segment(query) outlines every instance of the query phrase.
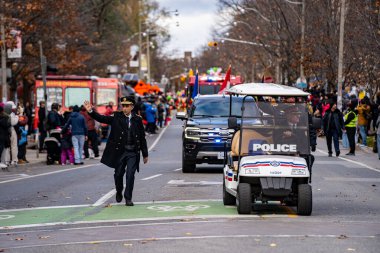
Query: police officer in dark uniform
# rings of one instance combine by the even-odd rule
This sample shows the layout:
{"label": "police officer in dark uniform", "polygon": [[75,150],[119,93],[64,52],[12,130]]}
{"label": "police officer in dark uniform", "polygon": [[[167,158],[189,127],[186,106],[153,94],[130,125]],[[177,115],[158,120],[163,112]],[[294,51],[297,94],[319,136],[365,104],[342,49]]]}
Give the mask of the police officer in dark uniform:
{"label": "police officer in dark uniform", "polygon": [[92,107],[91,103],[85,100],[84,105],[90,116],[99,122],[111,125],[111,130],[101,161],[104,164],[115,169],[114,177],[116,189],[116,201],[121,202],[123,198],[122,192],[123,190],[123,178],[125,172],[126,174],[126,188],[124,192],[124,197],[126,202],[126,206],[133,206],[132,195],[134,184],[135,172],[139,171],[140,151],[142,152],[144,164],[148,163],[148,152],[144,129],[141,117],[131,113],[135,103],[134,97],[122,97],[121,99],[122,111],[115,112],[112,116],[106,116],[98,114]]}

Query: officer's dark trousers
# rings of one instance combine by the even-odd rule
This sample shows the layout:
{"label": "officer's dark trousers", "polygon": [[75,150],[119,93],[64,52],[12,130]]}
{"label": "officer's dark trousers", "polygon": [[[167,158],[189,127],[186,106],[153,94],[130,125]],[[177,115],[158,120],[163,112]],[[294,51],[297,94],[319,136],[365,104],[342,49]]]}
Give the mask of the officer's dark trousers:
{"label": "officer's dark trousers", "polygon": [[355,153],[355,141],[356,127],[346,127],[346,130],[349,143],[350,147],[350,153]]}
{"label": "officer's dark trousers", "polygon": [[135,173],[138,167],[138,157],[136,153],[137,152],[132,152],[126,151],[122,156],[119,163],[120,165],[115,171],[114,177],[116,189],[117,192],[122,192],[123,188],[123,177],[125,172],[126,174],[126,188],[124,192],[124,196],[125,200],[132,200],[132,196],[133,190],[134,185]]}

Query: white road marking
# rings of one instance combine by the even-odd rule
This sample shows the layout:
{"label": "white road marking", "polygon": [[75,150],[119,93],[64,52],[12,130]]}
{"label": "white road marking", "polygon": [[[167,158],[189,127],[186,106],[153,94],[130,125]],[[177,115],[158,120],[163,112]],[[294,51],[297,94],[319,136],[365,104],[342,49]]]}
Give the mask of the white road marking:
{"label": "white road marking", "polygon": [[[116,189],[114,189],[105,194],[93,204],[91,206],[95,207],[103,205],[105,202],[116,194]],[[125,186],[127,185],[123,184],[123,188],[125,188]],[[119,204],[121,204],[120,202]]]}
{"label": "white road marking", "polygon": [[16,217],[13,215],[0,215],[0,220],[10,219]]}
{"label": "white road marking", "polygon": [[185,180],[171,180],[166,184],[175,185],[222,185],[223,183],[224,182],[214,181],[205,181],[189,182],[185,182]]}
{"label": "white road marking", "polygon": [[181,168],[177,169],[173,170],[175,171],[179,171],[183,169]]}
{"label": "white road marking", "polygon": [[103,204],[110,198],[114,195],[116,194],[116,190],[114,189],[104,195],[93,204],[92,206],[97,207],[95,206],[99,206]]}
{"label": "white road marking", "polygon": [[[361,166],[376,172],[380,172],[380,170],[372,167],[363,163],[355,161],[342,157],[341,158],[340,156],[336,158],[352,163],[353,163],[357,165]],[[319,151],[319,152],[324,154],[328,154],[328,153],[322,150],[318,149],[316,150]]]}
{"label": "white road marking", "polygon": [[[220,239],[243,238],[338,238],[342,235],[335,234],[337,235],[331,234],[323,234],[319,235],[317,234],[313,234],[285,235],[287,234],[281,235],[268,235],[264,234],[248,235],[243,234],[241,235],[220,235],[198,236],[174,237],[155,237],[154,239],[158,241],[174,241],[183,240],[206,239]],[[131,241],[142,241],[152,239],[152,238],[143,237],[141,238],[119,239],[108,240],[88,241],[72,242],[60,243],[38,244],[33,244],[29,245],[12,247],[8,247],[7,249],[16,249],[38,247],[47,247],[56,246],[75,245],[85,244],[104,243],[126,242]],[[373,239],[377,239],[377,237],[372,235],[354,236],[356,235],[348,235],[349,238]]]}
{"label": "white road marking", "polygon": [[0,179],[6,179],[11,180],[8,178],[17,178],[24,177],[28,177],[31,175],[25,174],[6,174],[4,175],[0,175]]}
{"label": "white road marking", "polygon": [[31,175],[18,178],[4,181],[1,181],[0,184],[2,184],[16,181],[33,178],[38,177],[55,174],[71,171],[72,171],[84,168],[94,166],[98,166],[103,164],[88,164],[90,165],[86,165],[72,168],[60,170],[35,175]]}
{"label": "white road marking", "polygon": [[0,210],[0,213],[13,212],[23,211],[36,210],[54,209],[66,208],[89,207],[92,205],[86,204],[83,205],[73,205],[61,206],[57,206],[39,207],[22,208],[18,209],[10,209]]}
{"label": "white road marking", "polygon": [[157,144],[158,142],[159,141],[166,130],[170,125],[171,122],[168,123],[168,124],[162,131],[154,142],[148,150],[149,153]]}
{"label": "white road marking", "polygon": [[152,179],[163,175],[161,174],[157,174],[146,178],[140,179],[143,181]]}

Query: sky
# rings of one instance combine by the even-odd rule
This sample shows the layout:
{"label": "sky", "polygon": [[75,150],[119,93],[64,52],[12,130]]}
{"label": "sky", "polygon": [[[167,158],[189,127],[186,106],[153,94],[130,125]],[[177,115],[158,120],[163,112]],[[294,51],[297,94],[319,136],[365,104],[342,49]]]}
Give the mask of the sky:
{"label": "sky", "polygon": [[[207,43],[211,38],[211,32],[217,21],[217,13],[218,5],[217,7],[218,0],[157,0],[157,1],[161,7],[169,11],[173,11],[178,10],[179,14],[177,17],[173,15],[173,17],[165,20],[164,23],[168,25],[171,39],[167,46],[165,47],[164,52],[169,53],[177,51],[174,56],[180,57],[183,56],[184,51],[192,51],[194,55],[201,46],[207,45]],[[178,28],[176,25],[177,21],[179,24]]]}

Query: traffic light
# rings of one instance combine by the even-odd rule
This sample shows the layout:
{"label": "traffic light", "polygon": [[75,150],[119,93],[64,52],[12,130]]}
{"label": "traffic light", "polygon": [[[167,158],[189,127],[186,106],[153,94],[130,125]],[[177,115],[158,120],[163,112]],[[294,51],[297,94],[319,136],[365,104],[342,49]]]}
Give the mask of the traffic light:
{"label": "traffic light", "polygon": [[218,46],[218,42],[214,41],[210,41],[212,42],[208,42],[208,46],[213,47],[217,47]]}

